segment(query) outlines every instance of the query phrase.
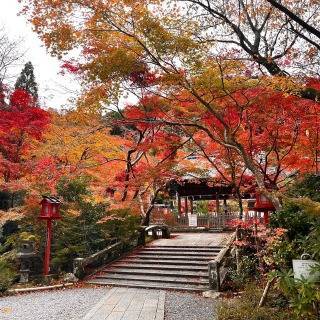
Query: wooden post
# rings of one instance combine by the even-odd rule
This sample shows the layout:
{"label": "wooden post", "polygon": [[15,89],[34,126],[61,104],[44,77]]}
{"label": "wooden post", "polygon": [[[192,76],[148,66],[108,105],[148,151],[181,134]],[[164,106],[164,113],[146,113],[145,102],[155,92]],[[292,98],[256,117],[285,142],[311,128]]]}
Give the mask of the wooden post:
{"label": "wooden post", "polygon": [[178,194],[177,198],[178,212],[178,216],[180,217],[182,212],[181,211],[181,198]]}
{"label": "wooden post", "polygon": [[243,220],[247,221],[249,218],[249,211],[248,207],[246,207],[245,212],[245,216],[244,217],[245,219]]}
{"label": "wooden post", "polygon": [[188,213],[188,197],[185,197],[185,214],[187,217]]}
{"label": "wooden post", "polygon": [[226,210],[227,206],[227,200],[225,197],[223,200],[225,211],[227,211],[227,208]]}
{"label": "wooden post", "polygon": [[50,269],[50,257],[51,245],[52,227],[52,221],[53,220],[49,219],[47,220],[47,224],[46,243],[45,251],[44,264],[44,274],[45,276],[49,275]]}
{"label": "wooden post", "polygon": [[220,209],[218,208],[220,207],[219,204],[219,196],[220,195],[216,194],[216,211],[218,214]]}
{"label": "wooden post", "polygon": [[217,226],[215,227],[220,228],[221,226],[221,217],[219,213],[220,209],[219,196],[220,195],[216,194],[216,208],[217,222]]}
{"label": "wooden post", "polygon": [[254,214],[254,235],[257,236],[257,212],[255,209]]}
{"label": "wooden post", "polygon": [[227,200],[225,197],[223,200],[223,206],[224,208],[222,216],[222,225],[224,228],[227,220],[227,210],[228,212],[227,205]]}
{"label": "wooden post", "polygon": [[269,213],[270,212],[266,211],[264,213],[263,219],[264,217],[264,224],[267,225],[269,224]]}
{"label": "wooden post", "polygon": [[193,214],[193,198],[190,198],[190,213]]}

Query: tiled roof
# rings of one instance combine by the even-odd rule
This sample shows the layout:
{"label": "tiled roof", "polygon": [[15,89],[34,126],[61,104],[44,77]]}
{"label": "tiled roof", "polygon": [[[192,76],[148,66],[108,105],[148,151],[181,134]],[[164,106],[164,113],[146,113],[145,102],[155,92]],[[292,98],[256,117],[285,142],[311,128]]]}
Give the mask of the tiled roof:
{"label": "tiled roof", "polygon": [[53,196],[43,196],[43,200],[41,201],[45,200],[50,203],[55,204],[59,204],[63,203],[58,199],[60,198]]}

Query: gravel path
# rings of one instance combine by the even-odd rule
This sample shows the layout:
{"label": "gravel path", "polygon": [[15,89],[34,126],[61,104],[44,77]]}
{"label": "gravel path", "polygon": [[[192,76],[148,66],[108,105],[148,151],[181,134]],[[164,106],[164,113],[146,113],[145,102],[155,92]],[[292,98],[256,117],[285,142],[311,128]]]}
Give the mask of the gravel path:
{"label": "gravel path", "polygon": [[[81,320],[85,315],[110,289],[97,287],[97,288],[68,289],[51,291],[38,292],[5,297],[0,298],[0,320]],[[165,295],[165,320],[214,320],[214,301],[197,294],[176,292],[167,291]]]}
{"label": "gravel path", "polygon": [[165,320],[214,320],[214,302],[212,299],[206,298],[196,294],[185,293],[171,292],[167,292],[165,302]]}
{"label": "gravel path", "polygon": [[51,291],[37,292],[0,298],[0,319],[5,320],[79,320],[108,292],[109,288],[83,288],[79,289],[68,289]]}

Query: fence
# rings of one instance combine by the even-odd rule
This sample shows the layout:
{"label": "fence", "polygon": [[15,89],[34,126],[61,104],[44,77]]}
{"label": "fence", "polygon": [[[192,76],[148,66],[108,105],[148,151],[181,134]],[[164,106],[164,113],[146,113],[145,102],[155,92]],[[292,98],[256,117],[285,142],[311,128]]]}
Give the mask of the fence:
{"label": "fence", "polygon": [[185,215],[177,216],[170,212],[157,211],[152,214],[151,219],[151,224],[166,224],[172,227],[197,227],[218,229],[225,228],[231,220],[238,218],[239,213],[230,212],[222,213],[213,212],[206,215],[200,214]]}

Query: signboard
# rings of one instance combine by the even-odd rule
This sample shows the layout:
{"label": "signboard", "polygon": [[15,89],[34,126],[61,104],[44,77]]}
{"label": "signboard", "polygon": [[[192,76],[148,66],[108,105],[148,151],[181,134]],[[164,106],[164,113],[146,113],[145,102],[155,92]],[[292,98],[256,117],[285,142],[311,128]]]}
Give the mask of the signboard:
{"label": "signboard", "polygon": [[314,282],[319,280],[320,278],[320,273],[312,273],[312,268],[318,264],[317,261],[311,260],[292,260],[293,266],[294,276],[295,277],[293,278],[300,279],[304,278]]}
{"label": "signboard", "polygon": [[188,215],[189,227],[197,227],[197,214],[190,214]]}

